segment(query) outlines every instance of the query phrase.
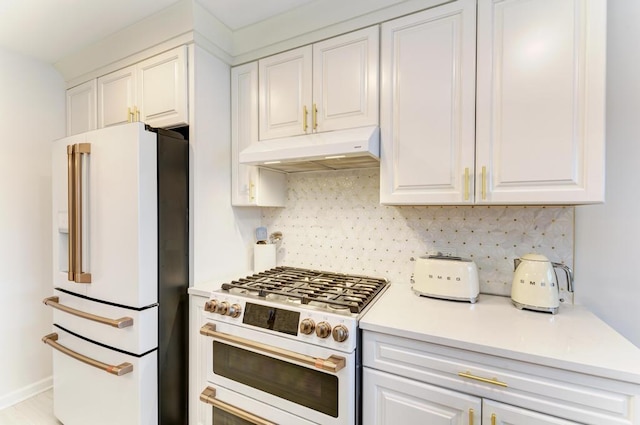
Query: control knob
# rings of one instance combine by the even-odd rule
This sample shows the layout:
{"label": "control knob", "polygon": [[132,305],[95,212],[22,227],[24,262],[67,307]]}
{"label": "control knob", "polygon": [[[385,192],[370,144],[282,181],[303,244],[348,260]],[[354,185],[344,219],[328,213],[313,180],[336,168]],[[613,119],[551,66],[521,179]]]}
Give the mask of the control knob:
{"label": "control knob", "polygon": [[217,301],[214,299],[210,299],[212,300],[207,301],[204,306],[204,310],[211,313],[215,313],[216,311]]}
{"label": "control knob", "polygon": [[241,307],[239,304],[235,303],[229,307],[228,312],[227,314],[231,317],[235,318],[239,317],[242,311]]}
{"label": "control knob", "polygon": [[320,338],[327,338],[331,333],[331,325],[327,322],[323,321],[319,323],[318,323],[315,332],[316,330],[316,335]]}
{"label": "control knob", "polygon": [[315,329],[315,323],[312,319],[308,318],[303,320],[302,320],[300,324],[300,331],[302,334],[309,335],[313,333]]}
{"label": "control knob", "polygon": [[229,303],[225,301],[223,301],[216,306],[216,313],[220,314],[221,315],[226,315],[229,310]]}
{"label": "control knob", "polygon": [[336,342],[343,342],[348,339],[348,337],[349,333],[347,328],[343,325],[338,325],[333,328],[332,334],[333,338]]}

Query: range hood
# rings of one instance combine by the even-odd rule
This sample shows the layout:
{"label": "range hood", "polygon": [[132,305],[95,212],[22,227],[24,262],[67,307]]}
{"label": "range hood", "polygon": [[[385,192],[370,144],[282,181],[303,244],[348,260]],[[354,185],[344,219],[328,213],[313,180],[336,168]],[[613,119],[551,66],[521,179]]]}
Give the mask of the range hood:
{"label": "range hood", "polygon": [[379,167],[380,145],[379,127],[375,126],[365,127],[266,140],[255,142],[239,153],[239,163],[249,165],[253,165],[290,173],[295,172]]}

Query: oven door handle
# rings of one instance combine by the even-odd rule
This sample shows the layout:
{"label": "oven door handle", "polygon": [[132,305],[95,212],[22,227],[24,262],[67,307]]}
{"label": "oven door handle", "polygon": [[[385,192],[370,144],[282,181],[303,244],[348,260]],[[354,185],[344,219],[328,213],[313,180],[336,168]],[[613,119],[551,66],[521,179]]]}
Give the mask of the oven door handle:
{"label": "oven door handle", "polygon": [[200,395],[200,400],[224,411],[234,416],[235,417],[256,425],[278,425],[274,423],[252,414],[215,398],[216,390],[211,387],[207,387]]}
{"label": "oven door handle", "polygon": [[309,366],[335,373],[344,368],[347,360],[343,357],[333,355],[325,359],[318,358],[275,347],[235,336],[216,331],[215,324],[208,323],[200,328],[200,334],[247,347],[258,350],[264,353],[281,357],[299,362]]}

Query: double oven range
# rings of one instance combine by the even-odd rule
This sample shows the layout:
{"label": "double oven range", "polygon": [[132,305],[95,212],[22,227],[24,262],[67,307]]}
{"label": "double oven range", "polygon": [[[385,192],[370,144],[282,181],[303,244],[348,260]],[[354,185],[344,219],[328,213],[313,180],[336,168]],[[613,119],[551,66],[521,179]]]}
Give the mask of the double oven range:
{"label": "double oven range", "polygon": [[199,399],[212,406],[207,411],[207,425],[260,424],[295,424],[352,425],[360,422],[360,405],[361,355],[358,349],[360,337],[357,321],[365,311],[386,289],[388,282],[384,279],[287,267],[278,267],[222,285],[205,305],[205,324],[199,332],[207,338],[207,385]]}

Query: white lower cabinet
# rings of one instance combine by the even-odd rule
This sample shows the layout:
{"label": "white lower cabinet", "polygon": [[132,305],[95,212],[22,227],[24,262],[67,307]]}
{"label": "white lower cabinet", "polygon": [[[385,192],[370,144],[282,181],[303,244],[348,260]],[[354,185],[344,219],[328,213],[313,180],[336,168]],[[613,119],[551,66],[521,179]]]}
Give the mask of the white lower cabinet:
{"label": "white lower cabinet", "polygon": [[490,400],[483,400],[482,417],[482,424],[499,425],[565,425],[579,424],[577,422],[569,421],[554,417],[541,413],[528,410]]}
{"label": "white lower cabinet", "polygon": [[363,397],[364,401],[363,418],[363,424],[379,425],[401,423],[405,425],[417,425],[443,423],[452,424],[465,424],[480,423],[481,411],[481,398],[471,396],[365,367],[363,371]]}
{"label": "white lower cabinet", "polygon": [[189,425],[203,425],[206,423],[207,409],[206,405],[198,400],[201,392],[206,386],[206,338],[200,335],[199,330],[205,323],[203,313],[205,303],[209,298],[191,294],[189,298],[189,393],[188,397],[189,419]]}
{"label": "white lower cabinet", "polygon": [[565,425],[578,424],[601,425],[635,425],[639,424],[640,390],[637,385],[590,374],[585,374],[410,339],[364,330],[363,338],[363,423],[369,425],[413,424],[500,425]]}
{"label": "white lower cabinet", "polygon": [[541,413],[449,390],[365,367],[363,374],[363,394],[365,403],[374,403],[369,407],[365,407],[363,414],[363,423],[375,425],[393,424],[400,420],[403,425],[448,424],[471,425],[475,424],[498,425],[516,424],[521,425],[569,425],[578,423],[561,419]]}

